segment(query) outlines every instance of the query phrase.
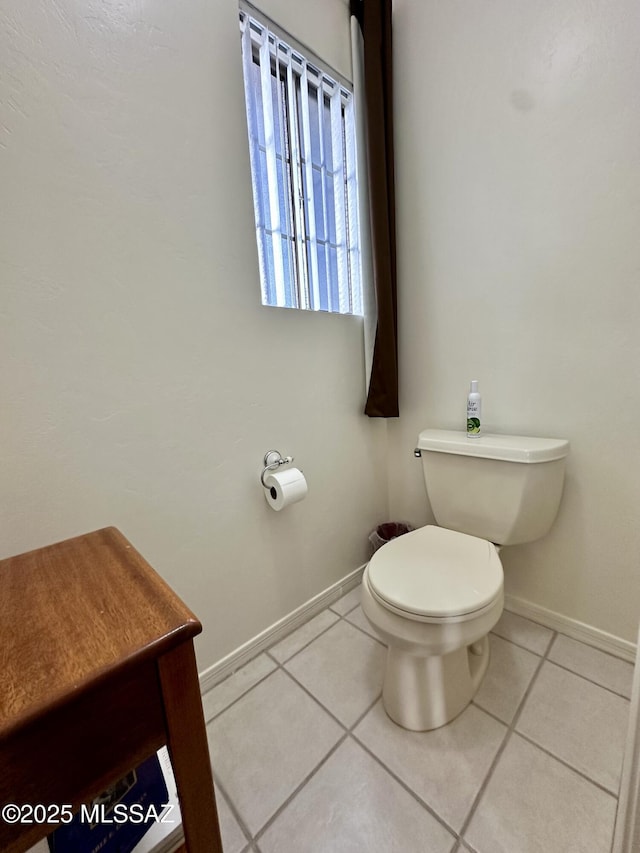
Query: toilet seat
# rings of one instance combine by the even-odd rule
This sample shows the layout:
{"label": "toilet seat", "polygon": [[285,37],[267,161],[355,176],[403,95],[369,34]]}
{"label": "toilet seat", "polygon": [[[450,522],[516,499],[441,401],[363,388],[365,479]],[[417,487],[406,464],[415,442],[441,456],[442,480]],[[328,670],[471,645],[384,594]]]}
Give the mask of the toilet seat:
{"label": "toilet seat", "polygon": [[372,594],[381,605],[397,614],[416,621],[429,622],[458,622],[476,618],[491,608],[503,592],[503,570],[495,545],[483,539],[432,525],[428,525],[391,541],[374,554],[367,568],[366,579]]}

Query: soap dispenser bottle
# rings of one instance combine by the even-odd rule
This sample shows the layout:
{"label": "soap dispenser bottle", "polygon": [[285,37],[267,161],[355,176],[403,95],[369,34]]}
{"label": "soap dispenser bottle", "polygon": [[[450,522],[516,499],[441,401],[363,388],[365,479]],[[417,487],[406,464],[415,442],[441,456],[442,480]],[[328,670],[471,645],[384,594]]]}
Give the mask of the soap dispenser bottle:
{"label": "soap dispenser bottle", "polygon": [[467,437],[472,438],[476,438],[480,436],[481,428],[481,396],[478,390],[478,380],[472,380],[470,384],[470,389],[467,400]]}

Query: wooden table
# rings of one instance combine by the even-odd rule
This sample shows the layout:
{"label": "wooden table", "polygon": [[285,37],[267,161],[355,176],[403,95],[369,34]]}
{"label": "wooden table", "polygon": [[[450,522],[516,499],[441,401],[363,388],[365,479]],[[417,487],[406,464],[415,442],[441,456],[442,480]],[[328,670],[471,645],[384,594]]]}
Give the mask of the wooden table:
{"label": "wooden table", "polygon": [[[107,528],[0,562],[0,803],[70,805],[76,811],[167,743],[176,780],[188,853],[217,853],[222,850],[192,638],[202,630],[200,623],[118,530]],[[11,823],[0,820],[0,850],[4,853],[22,853],[56,827]]]}

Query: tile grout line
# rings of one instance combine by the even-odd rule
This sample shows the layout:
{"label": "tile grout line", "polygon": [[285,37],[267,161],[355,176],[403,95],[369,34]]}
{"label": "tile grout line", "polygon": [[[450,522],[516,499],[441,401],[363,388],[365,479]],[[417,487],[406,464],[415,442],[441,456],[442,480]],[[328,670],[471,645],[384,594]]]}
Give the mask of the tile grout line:
{"label": "tile grout line", "polygon": [[[387,645],[381,640],[377,637],[361,628],[356,624],[345,618],[344,617],[344,621],[353,628],[357,630],[365,636],[373,640],[381,645],[386,649]],[[350,615],[353,611],[352,611],[345,615]],[[354,610],[358,607],[356,606]]]}
{"label": "tile grout line", "polygon": [[[543,657],[546,651],[538,651],[524,644],[502,634],[497,633],[494,628],[489,633],[499,638],[500,639],[508,642],[520,649],[527,651],[539,657]],[[547,646],[549,645],[550,641],[548,641]]]}
{"label": "tile grout line", "polygon": [[302,689],[324,710],[338,723],[343,730],[343,734],[323,758],[310,772],[304,779],[278,808],[274,813],[252,838],[252,842],[258,840],[276,820],[280,814],[306,785],[310,782],[320,769],[338,749],[351,736],[352,730],[367,715],[380,699],[381,694],[377,695],[373,702],[359,715],[351,727],[347,727],[336,717],[317,699],[287,671],[281,667],[294,683]]}
{"label": "tile grout line", "polygon": [[[317,639],[323,635],[338,623],[343,618],[329,607],[322,611],[320,611],[313,619],[330,609],[337,618],[294,652],[287,657],[282,661],[278,660],[272,653],[272,646],[264,651],[273,660],[280,665],[287,663],[311,645]],[[308,622],[300,626],[280,641],[283,642],[303,627],[309,624]]]}
{"label": "tile grout line", "polygon": [[[268,672],[255,682],[250,685],[227,705],[205,720],[206,726],[215,720],[223,713],[234,705],[241,699],[270,676],[276,669],[281,668],[309,646],[317,639],[321,636],[326,633],[340,621],[343,619],[354,628],[358,628],[342,616],[334,611],[330,611],[338,618],[312,638],[299,649],[282,662],[273,656],[270,648],[265,649],[252,658],[217,684],[208,690],[207,693],[213,691],[222,685],[244,669],[248,665],[262,655],[264,655],[274,664],[274,668]],[[359,606],[355,605],[345,616],[349,614]],[[300,626],[290,633],[289,637],[303,626]],[[362,632],[369,636],[366,632]],[[327,610],[332,608],[328,607]]]}
{"label": "tile grout line", "polygon": [[220,792],[227,805],[245,837],[246,844],[242,849],[243,853],[252,842],[252,836],[249,830],[228,793],[218,780],[215,779],[215,770],[214,772],[214,780],[215,786]]}
{"label": "tile grout line", "polygon": [[[286,675],[312,699],[324,711],[342,728],[348,733],[352,731],[373,707],[381,697],[381,692],[378,693],[373,701],[355,721],[350,727],[340,720],[332,710],[327,707],[324,703],[291,672],[285,667],[299,653],[297,652],[282,663],[278,662],[275,658],[271,658],[277,667],[268,674],[272,675],[278,668]],[[341,617],[330,626],[318,635],[309,643],[299,650],[300,652],[307,648],[309,645],[336,625],[342,620],[352,627],[358,630],[356,626]],[[375,639],[365,632],[359,631],[365,636],[370,639],[375,641]],[[379,641],[376,641],[385,648],[387,647]]]}
{"label": "tile grout line", "polygon": [[559,663],[551,658],[547,658],[549,663],[586,681],[618,697],[630,702],[630,698],[624,694],[597,681],[575,670],[564,664]]}
{"label": "tile grout line", "polygon": [[[252,834],[235,806],[232,799],[226,791],[224,785],[217,779],[216,784],[250,845],[263,834],[280,813],[308,782],[328,759],[349,736],[349,729],[328,709],[278,661],[270,655],[268,649],[259,654],[266,654],[275,665],[273,669],[263,676],[260,680],[253,684],[232,702],[207,721],[207,725],[212,722],[269,677],[279,670],[289,678],[343,729],[343,734],[322,759],[278,808],[274,813],[255,835]],[[363,717],[376,703],[380,697],[379,693],[373,702],[357,719],[353,726],[358,724]],[[303,647],[304,648],[339,622],[341,616]],[[295,657],[295,653],[284,662],[286,663]],[[241,849],[245,851],[246,846]]]}
{"label": "tile grout line", "polygon": [[[228,710],[235,705],[250,692],[264,681],[275,672],[279,665],[269,656],[270,660],[275,663],[274,668],[270,670],[258,680],[250,685],[250,686],[223,708],[215,713],[208,720],[205,716],[205,725],[208,726]],[[232,673],[229,678],[236,674],[237,673]],[[212,691],[216,689],[217,685],[212,689]],[[259,654],[266,654],[266,652],[262,652]],[[242,668],[241,668],[236,672],[240,672]]]}
{"label": "tile grout line", "polygon": [[[279,669],[317,705],[323,711],[343,730],[343,734],[320,761],[286,799],[258,831],[255,835],[250,836],[252,841],[259,840],[280,814],[306,785],[307,785],[320,769],[345,741],[349,738],[352,728],[358,725],[380,699],[381,693],[377,694],[375,698],[356,719],[351,727],[347,726],[285,668],[284,664],[277,663],[276,669]],[[296,655],[292,655],[285,663],[289,662]],[[338,619],[330,627],[337,624]]]}
{"label": "tile grout line", "polygon": [[[255,835],[251,833],[224,787],[218,780],[216,784],[224,798],[240,828],[248,842],[242,849],[242,853],[249,847],[253,850],[253,843],[261,837],[289,803],[312,778],[338,748],[343,743],[348,739],[352,728],[356,726],[380,699],[381,694],[377,694],[373,702],[357,718],[350,728],[348,727],[285,668],[284,664],[289,662],[300,652],[342,620],[348,621],[340,614],[335,614],[338,618],[282,663],[274,658],[267,649],[259,654],[266,654],[275,665],[272,669],[228,705],[206,721],[207,726],[234,705],[275,672],[279,669],[301,689],[326,713],[343,729],[343,734],[323,758],[294,790]],[[349,615],[359,605],[356,605],[343,616]],[[372,639],[366,632],[360,632]],[[353,628],[358,628],[347,621]]]}
{"label": "tile grout line", "polygon": [[[523,709],[519,706],[513,719],[513,730],[521,738],[590,783],[597,787],[605,793],[618,799],[618,795],[599,782],[568,762],[521,731],[516,728]],[[559,636],[566,636],[556,631],[549,642],[541,664],[536,671],[528,687],[521,704],[523,704],[533,687],[533,683],[537,678],[542,665],[546,662],[567,672],[628,702],[628,698],[566,666],[559,664],[549,657]],[[490,713],[484,709],[486,713]]]}
{"label": "tile grout line", "polygon": [[294,799],[311,780],[343,743],[349,738],[349,731],[344,731],[336,743],[332,746],[324,757],[320,761],[304,778],[266,821],[251,838],[252,843],[257,843]]}
{"label": "tile grout line", "polygon": [[406,783],[392,770],[388,767],[380,757],[373,752],[369,746],[359,739],[358,735],[354,732],[350,732],[350,735],[359,746],[366,752],[381,766],[383,770],[395,780],[412,798],[444,827],[454,838],[454,842],[461,840],[461,835],[437,813],[433,807],[423,799]]}
{"label": "tile grout line", "polygon": [[329,709],[303,684],[290,672],[283,666],[279,667],[279,669],[294,682],[296,686],[303,690],[307,695],[347,733],[349,733],[349,728],[338,718],[334,712]]}
{"label": "tile grout line", "polygon": [[461,827],[459,835],[460,839],[464,841],[464,835],[467,831],[474,815],[498,764],[512,736],[523,709],[553,644],[557,635],[554,631],[544,654],[541,658],[509,725],[503,739],[475,797],[466,818]]}
{"label": "tile grout line", "polygon": [[[515,708],[512,719],[513,721],[518,713],[521,704],[528,694],[534,680],[537,676],[542,663],[546,658],[553,644],[553,635],[547,643],[546,651],[541,652],[536,652],[507,638],[501,636],[492,631],[490,635],[496,636],[497,638],[533,655],[539,659],[534,670],[530,680],[520,701]],[[511,724],[509,721],[499,716],[496,712],[489,709],[480,704],[476,699],[476,693],[469,704],[471,704],[509,729]]]}
{"label": "tile grout line", "polygon": [[556,632],[559,636],[579,645],[584,646],[597,653],[611,658],[617,661],[629,664],[633,667],[633,661],[626,657],[624,657],[609,650],[590,643],[585,640],[580,640],[559,630]]}
{"label": "tile grout line", "polygon": [[585,773],[537,742],[529,736],[520,731],[516,730],[515,734],[519,737],[538,749],[579,776],[605,793],[617,800],[619,795],[614,793],[600,782],[590,777]]}
{"label": "tile grout line", "polygon": [[[294,629],[287,635],[271,646],[258,652],[252,657],[207,690],[206,693],[212,692],[224,684],[263,654],[265,655],[277,665],[284,663],[290,660],[294,657],[332,627],[339,621],[351,613],[360,605],[356,604],[343,616],[332,609],[331,605],[320,611],[311,619]],[[324,628],[285,660],[281,662],[271,654],[271,649],[291,636],[322,613],[326,612],[328,609],[337,617],[332,623]],[[257,682],[249,687],[238,697],[223,709],[224,711],[255,686],[260,682]],[[217,713],[206,722],[209,722],[214,719],[223,711],[215,712]],[[264,680],[269,673],[259,680]]]}
{"label": "tile grout line", "polygon": [[[346,619],[359,605],[357,604],[343,615],[333,610],[330,605],[324,611],[320,611],[313,619],[329,609],[336,618],[333,622],[324,628],[307,642],[283,660],[279,660],[271,653],[271,647],[265,649],[263,653],[266,654],[279,665],[284,665],[310,646],[313,642],[333,628],[338,622],[343,621],[347,622],[351,627],[358,628],[358,626],[351,623]],[[279,642],[282,642],[302,628],[304,625],[297,628]],[[373,637],[371,639],[378,639]]]}

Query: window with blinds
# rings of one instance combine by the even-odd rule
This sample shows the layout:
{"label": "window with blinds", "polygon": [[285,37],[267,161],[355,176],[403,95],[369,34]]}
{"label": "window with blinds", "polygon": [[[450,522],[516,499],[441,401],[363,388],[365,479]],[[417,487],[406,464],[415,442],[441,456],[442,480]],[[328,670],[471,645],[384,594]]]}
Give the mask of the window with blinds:
{"label": "window with blinds", "polygon": [[362,315],[353,102],[352,93],[325,71],[304,57],[261,22],[241,10],[240,21],[246,105],[262,300],[265,305]]}

